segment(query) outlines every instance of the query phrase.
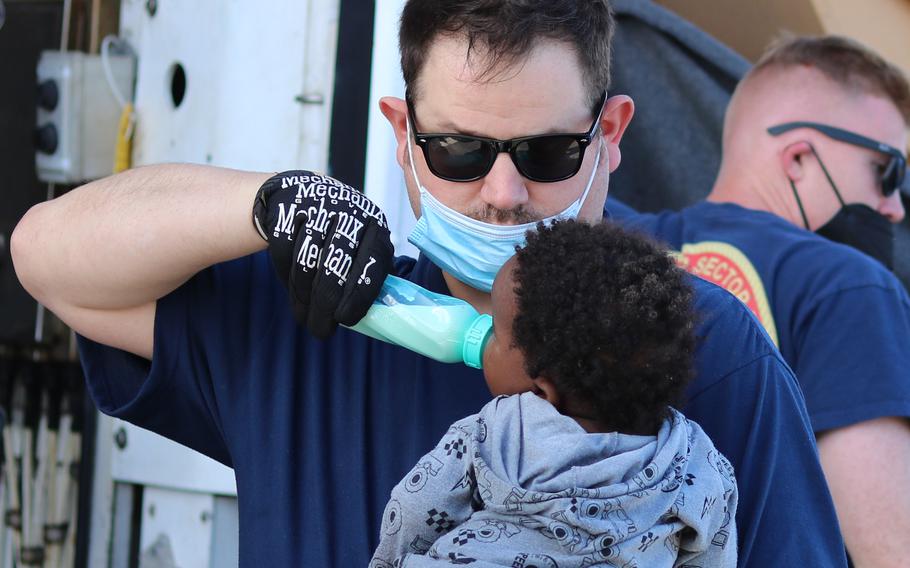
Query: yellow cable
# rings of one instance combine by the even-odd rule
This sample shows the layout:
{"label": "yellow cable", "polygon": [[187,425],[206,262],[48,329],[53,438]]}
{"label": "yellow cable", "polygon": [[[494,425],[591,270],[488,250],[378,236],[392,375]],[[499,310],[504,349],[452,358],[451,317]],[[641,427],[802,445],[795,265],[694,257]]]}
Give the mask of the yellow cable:
{"label": "yellow cable", "polygon": [[128,103],[123,107],[118,126],[113,172],[118,173],[131,168],[132,140],[134,127],[133,103]]}

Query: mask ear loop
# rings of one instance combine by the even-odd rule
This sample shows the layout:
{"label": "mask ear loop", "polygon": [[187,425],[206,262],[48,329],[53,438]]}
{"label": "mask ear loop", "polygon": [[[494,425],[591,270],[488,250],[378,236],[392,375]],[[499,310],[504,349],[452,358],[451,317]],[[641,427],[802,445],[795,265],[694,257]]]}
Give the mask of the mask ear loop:
{"label": "mask ear loop", "polygon": [[809,226],[808,220],[806,215],[800,198],[794,183],[793,180],[788,178],[790,184],[795,198],[802,218],[804,223],[805,230],[811,230]]}
{"label": "mask ear loop", "polygon": [[604,158],[603,153],[603,137],[598,136],[599,143],[596,152],[591,174],[585,188],[580,200],[582,205],[587,198],[594,181],[597,172],[600,166],[600,162]]}
{"label": "mask ear loop", "polygon": [[811,143],[809,143],[810,149],[821,167],[824,174],[826,178],[833,190],[842,208],[846,206],[846,205],[833,180],[824,164],[819,155]]}
{"label": "mask ear loop", "polygon": [[411,146],[412,142],[412,138],[409,118],[406,117],[406,126],[407,146],[408,156],[412,173],[414,180],[418,187],[418,191],[422,193],[424,189],[419,180],[416,170]]}
{"label": "mask ear loop", "polygon": [[[833,190],[842,208],[846,207],[846,205],[823,161],[812,144],[807,142],[810,149],[820,166],[829,184]],[[810,231],[809,223],[803,206],[793,180],[788,178],[790,184],[806,229]]]}

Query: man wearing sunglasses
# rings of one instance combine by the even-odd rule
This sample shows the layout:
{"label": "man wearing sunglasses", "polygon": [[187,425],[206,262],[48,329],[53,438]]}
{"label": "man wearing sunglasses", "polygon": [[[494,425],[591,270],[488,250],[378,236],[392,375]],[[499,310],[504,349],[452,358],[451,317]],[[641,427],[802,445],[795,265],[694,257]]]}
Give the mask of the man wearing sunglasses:
{"label": "man wearing sunglasses", "polygon": [[[836,199],[839,208],[832,218],[813,231],[831,240],[851,246],[878,260],[889,270],[893,270],[894,260],[894,244],[893,223],[901,222],[904,212],[899,191],[906,178],[907,160],[902,150],[851,131],[816,122],[796,121],[779,124],[766,129],[770,135],[777,136],[799,129],[814,130],[833,140],[870,151],[875,174],[873,194],[854,198],[848,193],[847,198],[858,200],[847,203],[814,146],[807,142],[808,146]],[[805,230],[812,230],[803,201],[791,178],[791,187]]]}
{"label": "man wearing sunglasses", "polygon": [[[630,98],[608,93],[612,16],[605,0],[409,0],[401,17],[400,40],[407,99],[383,98],[380,105],[398,140],[396,156],[418,224],[410,238],[421,251],[419,259],[392,258],[385,214],[361,194],[329,177],[304,171],[264,174],[195,166],[152,166],[94,182],[27,213],[12,237],[16,269],[24,285],[82,335],[81,353],[92,393],[101,410],[154,430],[232,466],[236,473],[240,515],[241,565],[365,566],[378,539],[382,511],[391,489],[454,421],[475,412],[490,398],[479,370],[439,363],[336,326],[355,323],[367,310],[388,271],[435,291],[459,297],[488,312],[492,277],[538,221],[573,217],[596,223],[603,218],[609,173],[620,165],[619,141],[634,112]],[[735,468],[739,489],[737,516],[739,561],[742,566],[844,566],[843,545],[796,379],[745,308],[719,288],[693,279],[702,320],[696,374],[683,411],[702,426]],[[427,524],[437,535],[447,531],[446,511],[427,511]],[[426,462],[415,472],[414,483],[435,474],[435,465]],[[428,544],[417,538],[412,549],[425,553]],[[514,558],[514,565],[526,565],[527,555]]]}
{"label": "man wearing sunglasses", "polygon": [[796,373],[802,387],[849,552],[857,566],[905,566],[910,555],[910,493],[888,488],[910,486],[910,348],[910,299],[892,272],[894,235],[891,227],[905,216],[899,189],[906,180],[906,153],[910,115],[910,88],[902,72],[862,45],[842,37],[785,38],[769,50],[738,86],[725,116],[722,166],[708,200],[678,212],[632,216],[627,223],[655,234],[680,252],[680,262],[690,271],[729,289],[754,310]]}

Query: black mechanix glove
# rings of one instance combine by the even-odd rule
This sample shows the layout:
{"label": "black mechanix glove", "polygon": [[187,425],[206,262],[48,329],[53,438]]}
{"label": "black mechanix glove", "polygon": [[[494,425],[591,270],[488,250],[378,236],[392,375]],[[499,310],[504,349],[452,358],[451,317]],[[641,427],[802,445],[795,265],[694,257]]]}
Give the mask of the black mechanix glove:
{"label": "black mechanix glove", "polygon": [[296,320],[318,338],[327,338],[335,331],[337,324],[354,325],[366,314],[393,265],[393,248],[385,214],[362,193],[333,178],[309,171],[295,170],[277,174],[265,182],[256,195],[253,210],[253,220],[257,230],[267,242],[271,259],[280,279],[287,287]]}

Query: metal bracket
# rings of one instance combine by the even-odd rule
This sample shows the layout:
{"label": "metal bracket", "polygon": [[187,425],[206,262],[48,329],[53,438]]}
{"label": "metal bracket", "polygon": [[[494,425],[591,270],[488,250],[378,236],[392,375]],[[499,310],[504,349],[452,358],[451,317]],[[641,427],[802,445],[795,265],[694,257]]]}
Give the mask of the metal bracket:
{"label": "metal bracket", "polygon": [[321,93],[305,93],[298,95],[294,98],[295,102],[302,104],[315,105],[323,105],[325,102],[325,96]]}

